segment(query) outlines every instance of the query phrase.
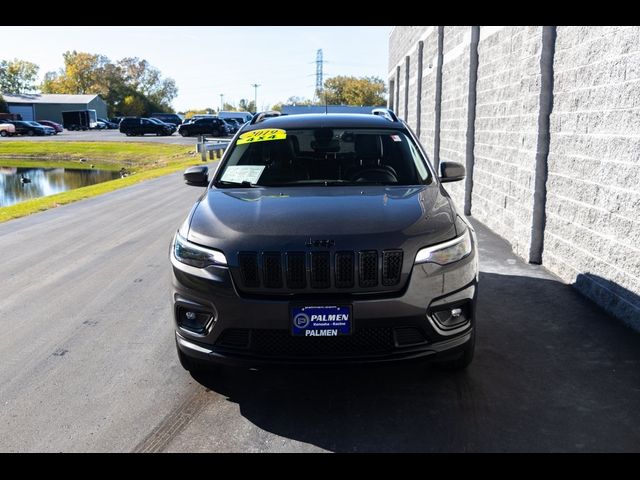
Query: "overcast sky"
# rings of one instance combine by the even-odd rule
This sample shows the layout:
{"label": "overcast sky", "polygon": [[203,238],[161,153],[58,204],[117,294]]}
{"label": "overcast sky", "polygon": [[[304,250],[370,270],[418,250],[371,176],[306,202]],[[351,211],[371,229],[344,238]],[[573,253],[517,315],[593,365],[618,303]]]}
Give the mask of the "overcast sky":
{"label": "overcast sky", "polygon": [[220,94],[224,94],[224,101],[237,104],[240,98],[254,99],[254,90],[251,84],[258,83],[258,107],[268,107],[291,96],[312,97],[314,92],[316,50],[323,48],[325,78],[336,75],[377,76],[386,81],[389,26],[321,27],[254,27],[109,27],[0,27],[0,38],[3,38],[0,59],[20,58],[39,64],[41,79],[46,72],[62,68],[62,52],[73,50],[104,54],[113,61],[128,56],[144,58],[177,83],[179,94],[172,104],[178,111],[191,108],[220,107]]}

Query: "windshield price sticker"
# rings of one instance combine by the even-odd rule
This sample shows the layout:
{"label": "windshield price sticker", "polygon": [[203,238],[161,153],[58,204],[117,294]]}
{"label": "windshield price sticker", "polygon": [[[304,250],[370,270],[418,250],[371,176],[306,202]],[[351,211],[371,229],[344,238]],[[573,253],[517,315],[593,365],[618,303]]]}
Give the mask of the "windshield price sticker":
{"label": "windshield price sticker", "polygon": [[286,131],[281,129],[261,129],[243,133],[239,138],[236,143],[237,145],[244,144],[253,143],[267,141],[278,140],[282,140],[286,139]]}

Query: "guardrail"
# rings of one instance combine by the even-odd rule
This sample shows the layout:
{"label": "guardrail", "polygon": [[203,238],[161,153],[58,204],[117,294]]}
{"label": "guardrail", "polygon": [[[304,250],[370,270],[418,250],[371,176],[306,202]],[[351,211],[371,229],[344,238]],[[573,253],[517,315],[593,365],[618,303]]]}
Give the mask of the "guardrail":
{"label": "guardrail", "polygon": [[222,140],[215,138],[209,139],[204,135],[198,135],[198,142],[196,145],[197,150],[201,155],[201,159],[204,163],[208,160],[212,160],[221,158],[224,151],[228,146],[231,140]]}

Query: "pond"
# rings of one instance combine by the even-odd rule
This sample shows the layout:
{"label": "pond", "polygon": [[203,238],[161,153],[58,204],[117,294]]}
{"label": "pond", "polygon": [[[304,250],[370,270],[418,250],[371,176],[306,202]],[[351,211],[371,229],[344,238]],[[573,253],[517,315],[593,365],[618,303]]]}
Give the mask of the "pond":
{"label": "pond", "polygon": [[2,166],[2,160],[0,160],[0,207],[4,207],[27,200],[54,194],[119,178],[121,174],[117,171],[92,169],[60,168],[55,167],[49,168]]}

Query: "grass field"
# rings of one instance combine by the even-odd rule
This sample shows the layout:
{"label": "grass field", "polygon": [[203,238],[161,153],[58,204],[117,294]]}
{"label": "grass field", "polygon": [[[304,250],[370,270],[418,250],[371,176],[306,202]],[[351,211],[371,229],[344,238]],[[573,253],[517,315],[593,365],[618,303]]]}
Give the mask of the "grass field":
{"label": "grass field", "polygon": [[0,222],[20,217],[98,195],[187,168],[200,163],[200,159],[192,154],[193,147],[177,145],[142,143],[98,142],[9,142],[0,144],[0,165],[22,167],[91,168],[91,164],[100,169],[118,170],[123,167],[132,172],[131,176],[68,191],[54,195],[39,198],[0,208]]}

